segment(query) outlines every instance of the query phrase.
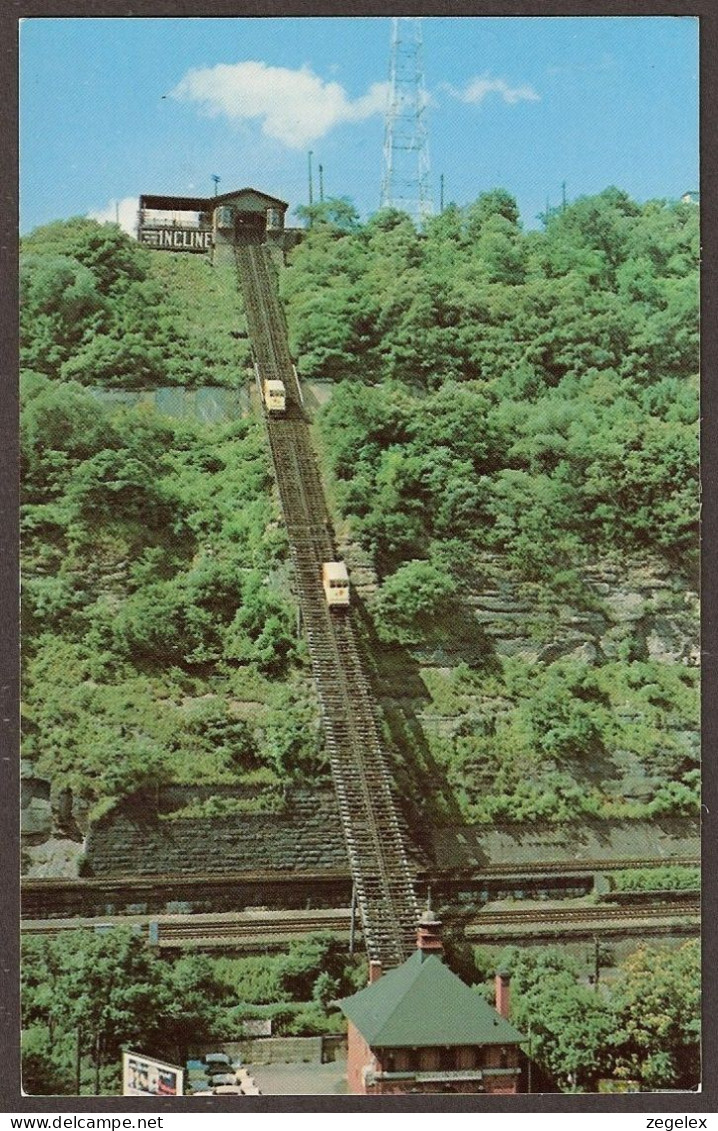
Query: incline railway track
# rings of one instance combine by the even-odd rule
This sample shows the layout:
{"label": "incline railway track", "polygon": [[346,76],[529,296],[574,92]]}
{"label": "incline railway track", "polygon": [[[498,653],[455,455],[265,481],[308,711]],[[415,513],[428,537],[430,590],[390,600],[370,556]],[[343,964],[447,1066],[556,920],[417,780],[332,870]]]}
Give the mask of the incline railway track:
{"label": "incline railway track", "polygon": [[346,610],[329,611],[320,583],[322,562],[336,560],[331,524],[303,410],[300,390],[288,349],[286,328],[267,251],[263,245],[241,244],[237,248],[237,261],[255,362],[260,379],[281,379],[287,392],[287,408],[284,418],[265,417],[281,506],[288,533],[296,587],[322,713],[326,741],[353,880],[362,917],[364,938],[369,958],[389,968],[403,961],[414,948],[418,908],[380,739],[375,706],[360,660],[350,613]]}

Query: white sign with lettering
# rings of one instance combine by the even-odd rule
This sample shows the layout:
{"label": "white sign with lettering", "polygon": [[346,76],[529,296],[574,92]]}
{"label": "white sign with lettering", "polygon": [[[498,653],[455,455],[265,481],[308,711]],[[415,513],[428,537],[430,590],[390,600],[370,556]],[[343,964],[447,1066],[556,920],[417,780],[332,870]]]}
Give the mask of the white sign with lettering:
{"label": "white sign with lettering", "polygon": [[140,242],[147,246],[152,248],[176,251],[203,252],[210,250],[212,246],[212,231],[192,228],[169,227],[141,228],[139,234]]}

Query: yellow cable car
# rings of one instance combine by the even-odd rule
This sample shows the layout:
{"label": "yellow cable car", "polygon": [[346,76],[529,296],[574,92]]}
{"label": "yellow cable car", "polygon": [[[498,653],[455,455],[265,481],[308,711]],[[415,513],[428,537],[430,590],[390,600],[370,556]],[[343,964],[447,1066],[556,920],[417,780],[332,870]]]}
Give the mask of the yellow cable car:
{"label": "yellow cable car", "polygon": [[349,593],[349,579],[346,564],[342,561],[332,561],[323,563],[322,570],[322,583],[328,606],[348,606],[350,602]]}
{"label": "yellow cable car", "polygon": [[263,395],[265,404],[267,411],[270,415],[277,415],[284,414],[286,410],[286,391],[284,383],[280,380],[276,379],[268,379],[263,382]]}

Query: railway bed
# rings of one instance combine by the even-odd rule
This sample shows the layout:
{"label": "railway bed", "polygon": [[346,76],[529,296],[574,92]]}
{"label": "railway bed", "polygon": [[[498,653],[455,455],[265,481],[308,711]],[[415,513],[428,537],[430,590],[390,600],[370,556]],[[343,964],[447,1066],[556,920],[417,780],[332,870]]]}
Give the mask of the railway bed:
{"label": "railway bed", "polygon": [[260,910],[241,913],[108,916],[93,918],[25,920],[21,926],[24,933],[36,936],[53,937],[77,930],[91,930],[97,933],[103,933],[117,927],[129,927],[160,951],[191,948],[213,950],[217,949],[263,951],[286,948],[289,943],[319,932],[328,932],[349,943],[351,931],[351,909],[340,908],[309,911],[270,911]]}
{"label": "railway bed", "polygon": [[[22,881],[22,915],[28,919],[108,915],[118,913],[163,914],[181,904],[181,911],[204,912],[241,911],[251,906],[280,910],[345,907],[351,902],[352,881],[348,866],[344,871],[330,869],[302,872],[266,872],[190,873],[174,876],[142,876],[92,877],[73,879],[27,878]],[[659,868],[666,862],[658,859],[617,859],[613,861],[588,859],[571,865],[540,860],[532,867],[496,864],[465,875],[417,869],[417,887],[421,892],[430,888],[436,903],[460,908],[503,898],[550,899],[570,895],[585,895],[594,890],[596,875],[610,875],[613,870]],[[684,857],[673,862],[698,867],[698,858]],[[615,898],[630,901],[630,892]],[[651,898],[636,892],[636,898]]]}
{"label": "railway bed", "polygon": [[[193,949],[262,952],[286,948],[291,942],[318,932],[329,932],[349,946],[352,935],[352,917],[350,908],[280,911],[255,910],[241,913],[108,916],[93,918],[25,920],[22,924],[23,934],[52,937],[76,930],[91,930],[99,934],[118,926],[128,926],[161,951]],[[668,935],[697,935],[700,928],[700,903],[696,900],[666,901],[632,907],[605,905],[573,905],[568,907],[552,902],[528,908],[515,907],[479,912],[463,923],[464,938],[468,943],[541,942],[565,942],[600,935],[615,938],[640,936],[643,940]],[[362,936],[357,916],[353,937],[355,942]]]}
{"label": "railway bed", "polygon": [[701,914],[700,901],[689,901],[661,902],[648,905],[614,907],[608,904],[592,906],[514,908],[509,910],[485,911],[472,919],[465,929],[465,937],[468,942],[501,942],[517,939],[545,942],[564,941],[598,935],[621,937],[637,935],[644,939],[660,935],[696,935],[700,932]]}

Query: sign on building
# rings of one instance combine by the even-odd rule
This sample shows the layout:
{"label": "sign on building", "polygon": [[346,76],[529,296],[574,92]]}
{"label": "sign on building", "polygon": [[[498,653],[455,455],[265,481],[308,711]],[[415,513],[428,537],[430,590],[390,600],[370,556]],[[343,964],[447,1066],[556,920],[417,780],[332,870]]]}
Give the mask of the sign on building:
{"label": "sign on building", "polygon": [[197,252],[206,252],[212,248],[212,231],[192,228],[172,227],[155,227],[151,228],[143,227],[139,233],[140,242],[149,247],[174,251]]}
{"label": "sign on building", "polygon": [[143,1055],[126,1051],[123,1055],[123,1096],[142,1096],[183,1095],[183,1081],[184,1073],[181,1068],[151,1059]]}

